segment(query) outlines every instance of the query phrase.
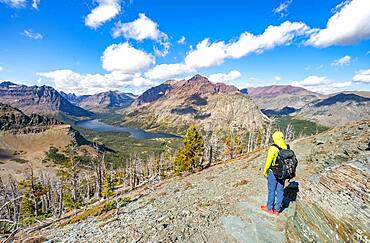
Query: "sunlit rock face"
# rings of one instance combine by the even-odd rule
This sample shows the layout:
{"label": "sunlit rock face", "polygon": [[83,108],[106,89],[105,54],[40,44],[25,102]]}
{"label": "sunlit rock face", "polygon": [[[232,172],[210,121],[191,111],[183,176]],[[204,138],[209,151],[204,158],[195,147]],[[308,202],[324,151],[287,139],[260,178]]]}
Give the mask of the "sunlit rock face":
{"label": "sunlit rock face", "polygon": [[370,121],[365,121],[356,126],[351,126],[345,129],[338,131],[335,130],[325,136],[314,141],[316,144],[312,150],[309,160],[309,165],[315,173],[308,176],[300,182],[300,191],[297,198],[295,215],[289,221],[286,228],[286,237],[288,242],[367,242],[370,238],[369,226],[370,222],[370,212],[369,208],[370,202],[370,187],[369,183],[370,173],[369,167],[370,153]]}
{"label": "sunlit rock face", "polygon": [[159,129],[180,132],[185,130],[188,125],[196,123],[201,126],[203,130],[210,131],[220,129],[228,129],[233,128],[243,130],[253,130],[263,127],[269,120],[261,113],[256,105],[247,94],[241,93],[239,89],[234,86],[221,83],[213,83],[206,78],[200,75],[196,75],[188,80],[172,81],[168,81],[143,93],[128,109],[124,111],[124,124],[140,126],[149,129]]}

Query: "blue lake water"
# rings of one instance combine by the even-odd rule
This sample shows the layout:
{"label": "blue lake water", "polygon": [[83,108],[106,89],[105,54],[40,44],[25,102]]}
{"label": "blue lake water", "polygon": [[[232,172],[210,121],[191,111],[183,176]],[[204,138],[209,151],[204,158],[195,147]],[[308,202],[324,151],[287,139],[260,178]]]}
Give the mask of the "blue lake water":
{"label": "blue lake water", "polygon": [[110,125],[98,120],[99,119],[95,119],[93,120],[89,120],[79,121],[75,122],[75,125],[82,128],[93,130],[99,132],[122,132],[129,133],[131,137],[133,137],[137,139],[143,139],[164,138],[178,138],[180,137],[172,134],[164,133],[162,133],[148,132],[144,130],[139,128],[125,127]]}

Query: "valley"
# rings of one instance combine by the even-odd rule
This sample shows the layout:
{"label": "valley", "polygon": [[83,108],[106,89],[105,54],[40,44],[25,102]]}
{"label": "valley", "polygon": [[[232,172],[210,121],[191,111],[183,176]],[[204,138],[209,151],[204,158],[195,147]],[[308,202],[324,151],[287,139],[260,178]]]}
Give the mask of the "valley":
{"label": "valley", "polygon": [[[102,241],[175,241],[198,242],[208,241],[245,242],[329,242],[333,239],[342,242],[365,242],[370,237],[366,225],[369,219],[368,211],[369,203],[367,195],[369,189],[365,182],[368,177],[370,124],[368,120],[344,127],[339,127],[317,135],[293,141],[291,145],[296,152],[300,161],[297,178],[289,184],[284,203],[286,208],[278,218],[259,211],[259,205],[264,202],[266,191],[265,180],[262,175],[262,169],[266,155],[265,150],[255,152],[211,167],[193,174],[150,183],[131,192],[113,197],[112,201],[123,199],[130,201],[122,206],[99,215],[84,218],[83,211],[73,218],[54,224],[47,229],[19,236],[63,242],[75,242],[88,239]],[[92,210],[99,205],[92,205]]]}
{"label": "valley", "polygon": [[[298,180],[313,183],[307,176],[314,175],[321,176],[322,169],[333,169],[327,157],[314,154],[315,146],[328,136],[336,137],[350,133],[350,141],[355,140],[362,144],[368,143],[365,137],[369,131],[369,100],[364,93],[346,93],[323,95],[292,86],[275,86],[241,90],[229,85],[211,82],[205,76],[197,75],[187,80],[167,81],[146,91],[138,96],[123,93],[109,92],[81,97],[73,94],[59,93],[50,87],[28,87],[7,82],[1,84],[3,95],[0,100],[0,126],[0,174],[2,183],[34,183],[50,192],[48,199],[40,192],[41,207],[35,206],[36,215],[20,217],[20,224],[26,231],[21,231],[17,237],[40,237],[65,242],[81,239],[103,239],[96,229],[100,227],[105,237],[112,239],[119,233],[122,240],[131,240],[138,237],[142,240],[167,239],[190,240],[190,235],[202,230],[205,239],[221,239],[232,242],[237,240],[252,228],[259,228],[250,236],[249,240],[283,241],[288,234],[291,239],[315,239],[315,235],[302,235],[300,227],[309,227],[312,217],[319,217],[323,224],[327,223],[321,214],[329,215],[335,223],[338,216],[324,208],[314,212],[299,211],[303,214],[314,214],[303,218],[293,217],[302,203],[311,210],[308,197],[297,203],[293,202],[284,213],[285,218],[272,221],[255,208],[263,199],[255,188],[261,186],[263,179],[257,179],[264,159],[264,151],[270,143],[271,132],[277,129],[281,130],[297,152],[302,163]],[[200,156],[198,162],[189,165],[180,157],[186,155],[186,141],[200,140],[189,144],[199,146]],[[61,225],[52,223],[52,228],[36,235],[31,228],[45,217],[52,222],[62,220]],[[362,148],[345,158],[341,155],[333,163],[338,163],[362,156],[367,149]],[[119,221],[134,228],[144,224],[145,231],[128,231],[122,234]],[[135,222],[119,213],[118,200],[124,201],[122,210],[130,214],[137,210]],[[149,219],[150,211],[155,212],[154,219],[161,219],[167,227],[159,228],[157,222]],[[176,215],[183,215],[189,224],[184,229]],[[93,218],[87,218],[81,209],[87,207]],[[323,237],[330,237],[321,229],[312,229]],[[330,140],[330,146],[343,146],[338,140]],[[144,232],[154,228],[159,233],[155,236]],[[15,193],[34,193],[24,187]],[[75,228],[83,227],[87,229],[77,236]],[[319,162],[314,168],[308,168],[313,159]],[[262,227],[271,227],[267,234],[262,234]],[[43,107],[43,112],[33,113],[38,106]],[[58,207],[53,206],[49,199],[60,203]],[[350,225],[363,231],[363,225]],[[185,206],[182,212],[175,202]],[[336,119],[334,130],[331,119]],[[344,165],[344,170],[354,169]],[[24,202],[14,205],[14,210]],[[218,177],[221,169],[224,176]],[[112,219],[112,210],[117,210]],[[27,101],[18,102],[19,98]],[[72,212],[79,212],[75,217]],[[361,237],[352,235],[345,237]]]}
{"label": "valley", "polygon": [[122,243],[370,243],[370,0],[299,1],[295,0],[261,1],[158,0],[154,1],[118,0],[51,1],[41,0],[0,0],[0,242],[5,243]]}

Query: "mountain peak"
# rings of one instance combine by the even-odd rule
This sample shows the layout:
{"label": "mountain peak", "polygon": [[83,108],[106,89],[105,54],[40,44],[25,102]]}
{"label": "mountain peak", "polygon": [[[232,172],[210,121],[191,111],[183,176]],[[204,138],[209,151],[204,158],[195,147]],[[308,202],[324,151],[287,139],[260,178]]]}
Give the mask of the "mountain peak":
{"label": "mountain peak", "polygon": [[201,81],[209,81],[208,78],[199,74],[196,74],[196,75],[192,77],[192,78],[188,80],[188,82]]}
{"label": "mountain peak", "polygon": [[7,87],[16,85],[18,85],[9,81],[4,81],[0,83],[0,87]]}
{"label": "mountain peak", "polygon": [[85,110],[72,104],[66,99],[57,91],[53,88],[49,86],[30,86],[14,84],[10,82],[4,82],[0,84],[0,102],[4,103],[9,104],[19,109],[28,114],[34,113],[35,112],[50,115],[54,115],[60,112],[70,115],[75,116],[91,116],[93,113]]}

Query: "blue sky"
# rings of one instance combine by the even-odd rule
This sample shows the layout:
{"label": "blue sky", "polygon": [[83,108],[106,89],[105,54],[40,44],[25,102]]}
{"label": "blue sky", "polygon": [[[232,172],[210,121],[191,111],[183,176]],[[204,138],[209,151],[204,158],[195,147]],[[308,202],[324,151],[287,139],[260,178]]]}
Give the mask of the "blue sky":
{"label": "blue sky", "polygon": [[79,94],[89,94],[109,90],[118,90],[139,93],[168,79],[188,78],[196,73],[206,75],[213,81],[233,84],[240,88],[276,84],[291,84],[326,93],[336,92],[342,90],[370,90],[370,2],[366,0],[341,1],[303,0],[268,1],[242,0],[158,0],[154,1],[142,0],[68,0],[64,1],[48,0],[0,0],[0,79],[31,85],[47,84],[62,90]]}

